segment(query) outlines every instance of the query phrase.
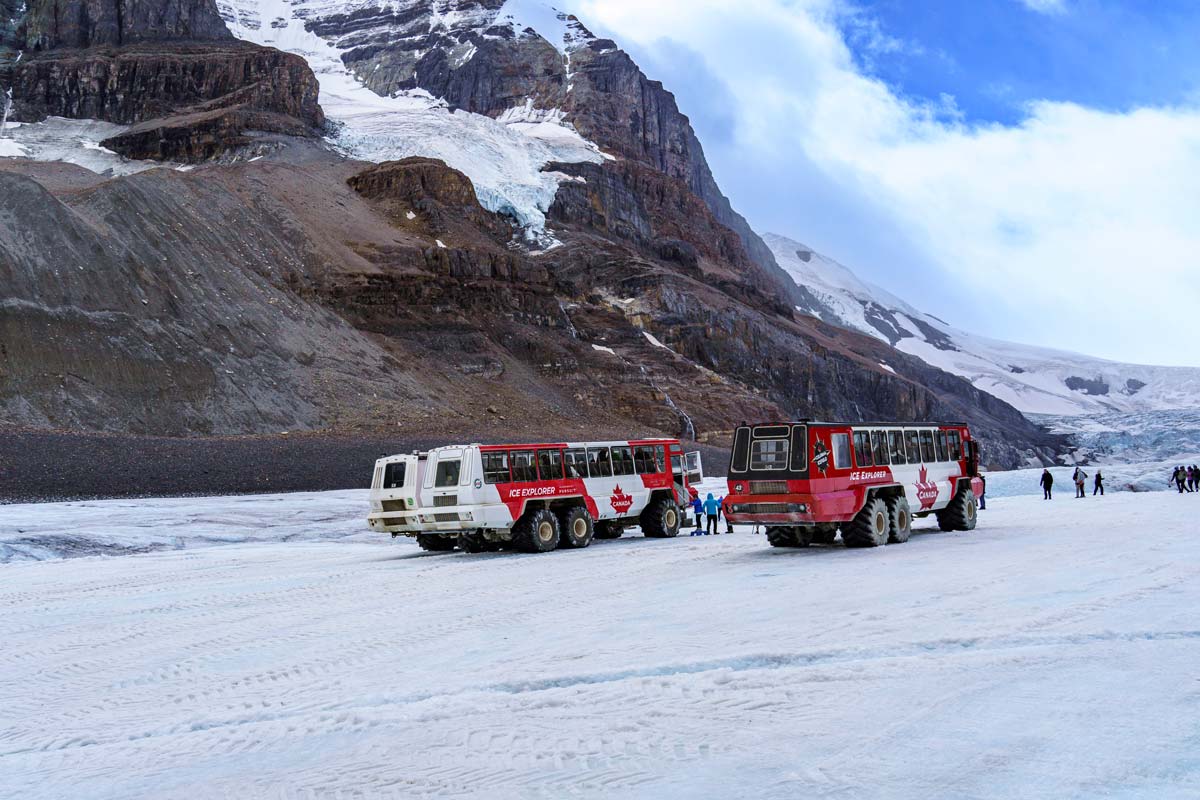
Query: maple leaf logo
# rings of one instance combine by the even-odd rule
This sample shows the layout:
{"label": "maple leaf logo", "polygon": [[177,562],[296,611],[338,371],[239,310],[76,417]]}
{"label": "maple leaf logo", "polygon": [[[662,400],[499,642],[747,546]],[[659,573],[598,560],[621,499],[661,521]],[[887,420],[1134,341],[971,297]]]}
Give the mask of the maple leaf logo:
{"label": "maple leaf logo", "polygon": [[610,501],[612,507],[617,513],[624,514],[630,509],[633,503],[633,499],[631,495],[624,493],[618,484],[614,490],[613,494]]}
{"label": "maple leaf logo", "polygon": [[919,478],[916,484],[916,496],[923,511],[932,508],[937,499],[939,492],[936,484],[928,480],[928,471],[926,466],[922,465],[919,470]]}

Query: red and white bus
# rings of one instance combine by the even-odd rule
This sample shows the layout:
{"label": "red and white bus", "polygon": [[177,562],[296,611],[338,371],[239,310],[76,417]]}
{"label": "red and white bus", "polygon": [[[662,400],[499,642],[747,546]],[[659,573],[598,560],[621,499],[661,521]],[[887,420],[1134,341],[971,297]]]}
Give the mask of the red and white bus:
{"label": "red and white bus", "polygon": [[475,553],[509,546],[528,552],[545,552],[561,547],[584,548],[597,538],[620,538],[626,526],[639,524],[647,537],[666,538],[677,536],[681,520],[680,506],[688,502],[688,465],[698,466],[698,453],[684,454],[680,440],[649,439],[608,442],[444,446],[424,453],[394,456],[378,460],[373,476],[368,523],[371,530],[416,538],[422,549],[437,551],[460,548]]}
{"label": "red and white bus", "polygon": [[908,541],[913,518],[935,514],[942,530],[972,530],[977,522],[977,500],[984,488],[978,476],[979,450],[966,424],[881,423],[833,423],[804,421],[741,426],[735,430],[725,511],[732,524],[762,524],[773,547],[806,547],[812,543],[832,544],[839,531],[846,547],[871,547]]}

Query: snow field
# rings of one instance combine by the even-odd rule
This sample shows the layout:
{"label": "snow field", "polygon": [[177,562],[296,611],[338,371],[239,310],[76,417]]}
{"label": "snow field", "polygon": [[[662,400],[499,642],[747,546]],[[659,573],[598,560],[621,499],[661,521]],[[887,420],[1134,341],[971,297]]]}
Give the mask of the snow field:
{"label": "snow field", "polygon": [[[630,538],[541,556],[424,554],[406,540],[251,542],[228,547],[0,565],[0,797],[275,797],[966,798],[1192,798],[1200,791],[1200,624],[1200,548],[1192,505],[1174,495],[1124,493],[1088,504],[1020,497],[993,499],[974,533],[937,534],[925,524],[908,544],[871,550],[774,550],[751,534],[668,540]],[[322,530],[320,495],[280,525],[302,539]],[[109,530],[121,514],[82,509],[75,516],[78,536]],[[248,498],[175,501],[219,521]],[[177,520],[160,508],[142,519]],[[329,507],[349,512],[349,495]]]}

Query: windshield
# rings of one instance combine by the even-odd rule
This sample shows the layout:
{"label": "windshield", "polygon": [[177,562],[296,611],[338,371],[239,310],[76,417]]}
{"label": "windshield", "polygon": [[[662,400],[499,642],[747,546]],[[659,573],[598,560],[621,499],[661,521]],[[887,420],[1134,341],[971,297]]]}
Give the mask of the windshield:
{"label": "windshield", "polygon": [[461,462],[458,458],[453,460],[439,461],[435,477],[435,487],[442,488],[458,486],[460,472]]}

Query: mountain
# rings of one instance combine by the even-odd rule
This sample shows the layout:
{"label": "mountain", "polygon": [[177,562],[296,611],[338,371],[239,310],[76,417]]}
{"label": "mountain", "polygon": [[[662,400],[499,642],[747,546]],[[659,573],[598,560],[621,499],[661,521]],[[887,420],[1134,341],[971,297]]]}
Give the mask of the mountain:
{"label": "mountain", "polygon": [[648,79],[615,43],[592,36],[579,21],[531,0],[393,0],[389,2],[150,0],[109,28],[89,24],[67,38],[39,38],[38,19],[108,19],[109,0],[28,0],[10,27],[0,86],[13,85],[16,126],[5,143],[27,158],[0,158],[0,397],[0,424],[170,436],[298,431],[408,431],[414,437],[501,438],[660,431],[721,444],[740,421],[786,416],[967,419],[997,466],[1052,461],[1065,446],[1003,401],[874,337],[797,313],[813,296],[793,281],[718,189],[690,124],[662,85]]}
{"label": "mountain", "polygon": [[850,269],[783,235],[767,234],[764,238],[779,263],[797,283],[811,292],[816,302],[805,310],[828,322],[870,335],[932,365],[967,379],[977,387],[1029,414],[1069,415],[1120,412],[1136,413],[1195,408],[1200,392],[1200,369],[1125,364],[1068,352],[994,340],[966,332],[916,308],[879,287],[859,279]]}

